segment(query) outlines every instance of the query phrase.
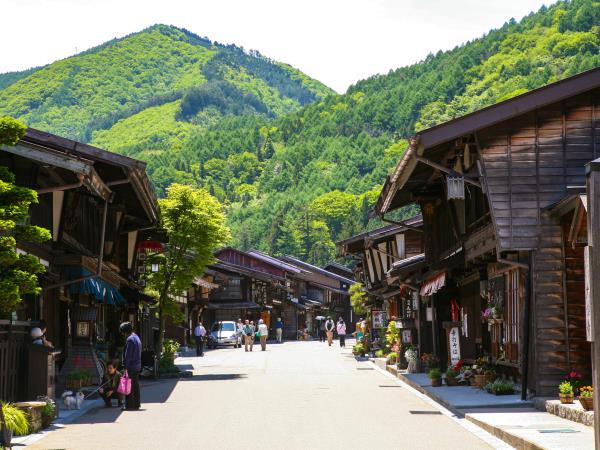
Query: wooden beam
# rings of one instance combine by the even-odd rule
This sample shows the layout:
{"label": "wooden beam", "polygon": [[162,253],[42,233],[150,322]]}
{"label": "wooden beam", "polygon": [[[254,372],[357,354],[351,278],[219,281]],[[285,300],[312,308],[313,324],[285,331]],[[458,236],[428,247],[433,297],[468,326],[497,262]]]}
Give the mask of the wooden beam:
{"label": "wooden beam", "polygon": [[[590,307],[585,313],[590,316],[593,340],[592,344],[592,378],[594,391],[593,395],[595,404],[600,405],[600,292],[600,178],[600,160],[596,160],[586,165],[587,182],[588,220],[589,271]],[[595,438],[595,449],[600,450],[600,420],[594,420]]]}
{"label": "wooden beam", "polygon": [[461,173],[455,171],[435,162],[421,156],[417,155],[414,157],[417,161],[430,166],[441,172],[454,176],[462,176],[466,182],[477,187],[481,188],[481,184],[477,181]]}
{"label": "wooden beam", "polygon": [[30,144],[26,145],[20,144],[11,147],[2,145],[1,150],[18,156],[52,166],[59,167],[77,173],[81,173],[87,176],[90,175],[93,169],[93,164],[89,161],[84,160],[62,154]]}

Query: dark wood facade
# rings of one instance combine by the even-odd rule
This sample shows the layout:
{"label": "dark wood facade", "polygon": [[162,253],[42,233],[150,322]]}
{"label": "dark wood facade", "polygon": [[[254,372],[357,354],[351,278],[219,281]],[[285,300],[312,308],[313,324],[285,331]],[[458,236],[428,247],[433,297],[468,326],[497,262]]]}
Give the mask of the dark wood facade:
{"label": "dark wood facade", "polygon": [[[29,344],[29,330],[42,319],[48,323],[47,337],[59,350],[58,365],[63,375],[74,368],[89,369],[93,380],[98,380],[101,360],[116,355],[121,345],[118,327],[121,320],[132,320],[137,327],[140,289],[133,263],[139,229],[154,227],[157,221],[157,204],[142,162],[29,128],[24,138],[12,147],[4,147],[0,155],[0,163],[15,174],[16,184],[38,191],[39,203],[30,208],[30,223],[50,230],[52,238],[48,243],[34,245],[17,241],[17,250],[37,256],[47,269],[40,281],[43,291],[39,296],[28,296],[17,308],[11,321],[0,321],[0,338],[4,346]],[[12,392],[0,391],[0,399],[23,399],[34,394],[19,388]],[[21,382],[27,378],[21,375]]]}
{"label": "dark wood facade", "polygon": [[[586,372],[586,347],[581,338],[582,298],[581,249],[576,246],[567,249],[564,224],[550,209],[570,194],[585,190],[585,164],[600,155],[598,109],[600,98],[600,70],[596,69],[531,92],[422,132],[410,141],[409,149],[385,185],[377,206],[378,213],[382,215],[402,205],[416,202],[421,205],[427,239],[426,254],[431,269],[447,270],[457,282],[475,269],[489,285],[498,285],[503,304],[503,320],[489,327],[491,345],[483,345],[482,351],[496,353],[507,364],[512,364],[523,374],[530,392],[539,395],[555,395],[557,383],[571,370]],[[462,199],[449,198],[455,182],[465,186]],[[478,196],[487,204],[476,205]],[[498,348],[498,340],[502,343],[502,356]],[[478,211],[469,215],[470,206]],[[469,221],[476,227],[469,231]]]}

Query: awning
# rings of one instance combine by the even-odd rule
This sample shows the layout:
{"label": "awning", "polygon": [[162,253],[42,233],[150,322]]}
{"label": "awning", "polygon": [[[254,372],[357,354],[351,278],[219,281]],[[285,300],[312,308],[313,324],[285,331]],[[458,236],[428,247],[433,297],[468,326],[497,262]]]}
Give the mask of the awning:
{"label": "awning", "polygon": [[233,309],[237,310],[242,309],[261,309],[261,306],[253,302],[226,302],[220,303],[210,302],[207,304],[207,308],[217,310]]}
{"label": "awning", "polygon": [[425,281],[422,286],[420,290],[420,296],[430,296],[434,294],[438,291],[445,286],[446,280],[446,274],[447,273],[443,272]]}
{"label": "awning", "polygon": [[196,286],[202,287],[208,289],[215,289],[219,287],[219,285],[215,283],[213,283],[201,277],[198,277],[193,280],[193,284],[198,285]]}
{"label": "awning", "polygon": [[[85,294],[94,297],[97,302],[112,305],[124,305],[128,303],[120,292],[114,287],[98,277],[92,277],[84,280],[78,283],[74,283],[69,286],[69,292],[73,294]],[[67,269],[68,278],[73,279],[91,276],[94,275],[89,271],[80,267],[72,267]]]}

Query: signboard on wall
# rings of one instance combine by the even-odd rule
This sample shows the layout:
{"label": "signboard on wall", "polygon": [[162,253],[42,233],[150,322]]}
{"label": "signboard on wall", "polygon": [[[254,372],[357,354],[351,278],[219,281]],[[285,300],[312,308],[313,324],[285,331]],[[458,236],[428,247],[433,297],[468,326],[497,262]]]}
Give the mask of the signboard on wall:
{"label": "signboard on wall", "polygon": [[452,365],[456,365],[461,358],[460,347],[460,335],[458,327],[453,327],[450,331],[448,335],[449,342],[450,358]]}
{"label": "signboard on wall", "polygon": [[372,313],[372,318],[373,327],[374,329],[378,329],[386,327],[386,312],[382,310],[373,310]]}

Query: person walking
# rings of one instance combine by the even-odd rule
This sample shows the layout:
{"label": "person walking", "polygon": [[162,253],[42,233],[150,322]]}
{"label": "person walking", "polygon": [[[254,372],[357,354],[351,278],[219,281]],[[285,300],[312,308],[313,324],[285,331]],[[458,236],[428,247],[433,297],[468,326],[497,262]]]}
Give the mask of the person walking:
{"label": "person walking", "polygon": [[319,341],[321,342],[325,342],[325,320],[323,319],[324,320],[319,320],[318,332],[319,334]]}
{"label": "person walking", "polygon": [[340,347],[344,348],[345,346],[346,325],[342,317],[339,317],[339,319],[337,323],[337,331],[339,338],[340,343]]}
{"label": "person walking", "polygon": [[244,337],[243,328],[244,324],[243,326],[242,319],[240,318],[239,317],[236,323],[236,332],[240,339],[238,348],[241,348],[241,346],[245,339]]}
{"label": "person walking", "polygon": [[278,318],[276,322],[275,329],[276,327],[276,339],[278,343],[282,343],[283,325],[282,319],[280,318]]}
{"label": "person walking", "polygon": [[253,347],[255,340],[256,337],[258,333],[257,328],[254,321],[250,321],[250,325],[251,325],[253,331],[251,341],[252,341],[251,343],[252,347]]}
{"label": "person walking", "polygon": [[197,357],[203,357],[203,351],[204,341],[206,334],[206,328],[199,321],[197,325],[194,329],[194,336],[196,343],[196,353]]}
{"label": "person walking", "polygon": [[251,325],[249,321],[250,320],[245,320],[244,326],[243,329],[244,343],[244,347],[246,352],[251,351],[253,351],[253,341],[254,329]]}
{"label": "person walking", "polygon": [[331,346],[332,344],[334,332],[335,324],[333,320],[328,316],[326,321],[325,323],[325,327],[328,345]]}
{"label": "person walking", "polygon": [[268,334],[268,328],[266,324],[264,323],[263,319],[259,319],[258,331],[258,335],[260,340],[261,350],[262,351],[266,351],[266,345]]}
{"label": "person walking", "polygon": [[140,409],[141,404],[140,395],[139,375],[141,370],[141,351],[142,347],[141,342],[137,334],[133,330],[133,325],[129,322],[125,322],[120,325],[120,331],[126,338],[123,354],[123,365],[131,381],[131,390],[130,394],[126,396],[126,400],[124,410],[131,410]]}

